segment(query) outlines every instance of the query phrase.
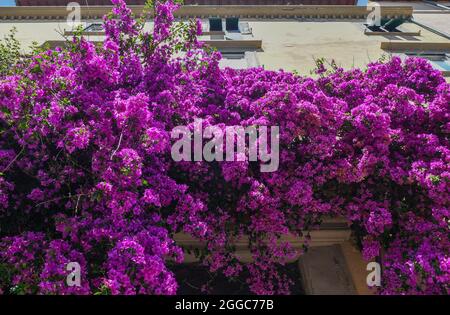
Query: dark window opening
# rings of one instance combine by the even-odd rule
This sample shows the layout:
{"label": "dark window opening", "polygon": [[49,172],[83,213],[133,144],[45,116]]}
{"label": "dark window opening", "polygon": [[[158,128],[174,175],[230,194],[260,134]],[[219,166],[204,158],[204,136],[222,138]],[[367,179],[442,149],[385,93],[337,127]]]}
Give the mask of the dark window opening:
{"label": "dark window opening", "polygon": [[400,26],[407,21],[408,20],[406,20],[402,18],[381,18],[379,22],[379,25],[373,25],[365,24],[368,30],[372,31],[373,32],[388,32],[386,33],[393,32],[402,32],[397,28]]}
{"label": "dark window opening", "polygon": [[92,23],[84,29],[84,32],[102,32],[104,31],[103,26],[101,23]]}
{"label": "dark window opening", "polygon": [[221,52],[222,57],[226,59],[243,59],[245,56],[245,52]]}
{"label": "dark window opening", "polygon": [[[198,263],[191,263],[187,264],[175,265],[171,269],[174,273],[178,283],[179,287],[177,294],[182,295],[220,294],[241,295],[249,295],[254,294],[249,290],[249,286],[246,282],[248,273],[244,271],[241,275],[234,279],[230,279],[224,276],[220,273],[213,273],[209,272],[208,268]],[[291,287],[291,294],[298,295],[303,295],[304,291],[301,284],[301,277],[297,261],[280,267],[280,272],[287,274],[288,276],[294,283]],[[204,289],[206,284],[207,292],[202,290],[202,286]]]}

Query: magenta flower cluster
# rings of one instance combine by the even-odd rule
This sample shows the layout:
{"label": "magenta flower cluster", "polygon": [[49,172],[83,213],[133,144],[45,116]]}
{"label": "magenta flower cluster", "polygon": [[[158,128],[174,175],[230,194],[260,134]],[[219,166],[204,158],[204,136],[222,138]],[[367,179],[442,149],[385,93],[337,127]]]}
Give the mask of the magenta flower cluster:
{"label": "magenta flower cluster", "polygon": [[[48,294],[177,294],[177,283],[170,266],[183,261],[183,249],[173,239],[181,231],[205,243],[200,259],[214,272],[221,272],[231,278],[245,272],[250,289],[256,294],[288,294],[292,281],[278,268],[296,255],[295,249],[280,237],[287,234],[308,237],[307,231],[316,227],[325,217],[342,216],[350,221],[367,260],[379,259],[383,268],[381,294],[448,294],[450,281],[449,200],[449,130],[450,85],[425,60],[393,58],[386,62],[370,63],[366,70],[319,67],[316,79],[282,71],[269,71],[259,68],[236,70],[219,68],[220,55],[197,42],[198,23],[174,24],[173,12],[178,7],[170,1],[157,3],[154,31],[146,33],[122,0],[114,0],[113,14],[105,18],[106,39],[100,47],[76,36],[68,49],[47,50],[21,62],[13,74],[0,76],[0,289],[3,293]],[[280,126],[280,164],[277,172],[261,173],[257,162],[174,162],[171,157],[170,131],[177,125],[192,126],[195,118],[203,118],[203,126]],[[81,287],[66,285],[66,264],[75,261],[81,265]],[[237,239],[247,238],[253,262],[241,263],[234,247]]]}

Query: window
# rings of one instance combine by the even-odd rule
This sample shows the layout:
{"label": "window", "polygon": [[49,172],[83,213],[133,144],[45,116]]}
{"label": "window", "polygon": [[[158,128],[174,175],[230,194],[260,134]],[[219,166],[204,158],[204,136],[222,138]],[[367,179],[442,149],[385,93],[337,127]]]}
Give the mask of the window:
{"label": "window", "polygon": [[240,26],[241,34],[246,35],[251,35],[252,33],[252,29],[250,27],[248,22],[240,22],[239,24]]}
{"label": "window", "polygon": [[231,18],[226,18],[226,30],[229,32],[240,32],[239,25],[239,18],[233,17],[229,17]]}
{"label": "window", "polygon": [[245,52],[222,52],[221,54],[223,58],[228,59],[243,59],[245,56]]}
{"label": "window", "polygon": [[259,67],[260,65],[255,51],[222,51],[221,53],[223,58],[220,60],[219,65],[223,68],[228,67],[236,69],[243,69],[255,67]]}
{"label": "window", "polygon": [[102,32],[104,31],[103,26],[101,23],[92,23],[84,29],[84,32]]}
{"label": "window", "polygon": [[222,19],[220,18],[212,17],[214,18],[209,18],[209,31],[212,32],[220,32],[223,30],[222,25]]}
{"label": "window", "polygon": [[406,20],[401,18],[381,18],[379,22],[379,25],[373,25],[365,24],[366,28],[365,32],[368,33],[373,32],[378,33],[382,32],[390,33],[388,32],[393,32],[397,33],[402,31],[396,29],[400,26],[406,22]]}
{"label": "window", "polygon": [[410,52],[412,53],[407,53],[404,55],[411,57],[417,57],[429,60],[433,67],[438,70],[443,71],[450,71],[450,54],[444,53],[416,53]]}

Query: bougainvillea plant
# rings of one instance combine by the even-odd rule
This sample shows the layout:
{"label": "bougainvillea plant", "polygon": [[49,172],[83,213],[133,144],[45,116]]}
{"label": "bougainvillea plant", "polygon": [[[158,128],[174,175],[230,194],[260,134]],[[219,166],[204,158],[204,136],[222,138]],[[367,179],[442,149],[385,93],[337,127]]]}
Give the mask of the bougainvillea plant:
{"label": "bougainvillea plant", "polygon": [[[449,204],[449,130],[450,85],[423,59],[394,59],[369,64],[365,70],[318,67],[315,78],[260,68],[237,70],[219,68],[220,54],[195,40],[202,28],[198,22],[174,22],[173,12],[179,6],[171,1],[156,3],[153,31],[147,33],[143,28],[144,19],[135,19],[123,0],[113,0],[114,9],[104,20],[105,41],[97,45],[78,35],[63,49],[46,50],[23,59],[0,78],[0,291],[7,294],[176,294],[178,286],[170,267],[183,261],[183,249],[173,240],[176,233],[183,232],[203,242],[202,262],[214,272],[220,272],[231,278],[245,272],[250,290],[257,294],[288,294],[291,280],[278,269],[296,253],[290,244],[279,240],[285,234],[301,236],[325,217],[341,216],[348,219],[361,241],[363,254],[367,260],[379,259],[383,267],[381,294],[448,294],[450,281]],[[179,125],[191,126],[196,118],[202,118],[205,125],[280,126],[280,162],[278,171],[261,173],[258,164],[246,161],[176,162],[171,158],[170,130]],[[232,244],[245,235],[254,261],[245,264],[238,259]],[[81,286],[66,286],[66,265],[77,261],[81,267]]]}

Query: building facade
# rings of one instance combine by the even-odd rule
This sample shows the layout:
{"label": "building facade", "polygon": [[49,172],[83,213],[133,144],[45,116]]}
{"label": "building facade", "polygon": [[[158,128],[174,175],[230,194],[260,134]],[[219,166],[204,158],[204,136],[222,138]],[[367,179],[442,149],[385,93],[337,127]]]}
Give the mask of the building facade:
{"label": "building facade", "polygon": [[[370,62],[393,55],[405,56],[421,56],[427,59],[446,76],[450,76],[450,8],[423,3],[391,2],[381,2],[380,14],[382,23],[388,23],[386,27],[370,28],[366,25],[370,9],[364,6],[321,5],[311,5],[211,6],[195,6],[185,5],[176,12],[176,18],[181,21],[190,18],[201,18],[204,33],[200,38],[223,53],[222,65],[238,68],[261,66],[271,70],[284,69],[290,71],[294,70],[301,74],[309,74],[315,65],[315,59],[324,58],[329,61],[333,60],[344,68],[363,67]],[[13,28],[17,29],[17,37],[22,44],[25,51],[34,41],[39,45],[47,44],[51,46],[62,45],[72,33],[73,28],[66,20],[71,10],[64,6],[43,7],[39,6],[0,7],[0,38]],[[80,6],[82,24],[86,35],[91,41],[100,41],[105,37],[101,28],[102,16],[110,10],[111,6]],[[34,3],[65,3],[66,0],[27,0]],[[211,19],[221,19],[220,30],[211,30]],[[133,11],[138,15],[142,10],[143,6],[132,6]],[[227,23],[234,18],[235,29],[227,29]],[[151,30],[153,22],[149,21],[146,26]],[[18,0],[18,4],[26,4],[26,0]]]}
{"label": "building facade", "polygon": [[[370,62],[396,55],[401,57],[416,56],[426,59],[450,81],[450,2],[380,2],[379,25],[368,25],[372,7],[356,6],[353,0],[301,0],[297,1],[241,0],[189,0],[185,3],[201,5],[184,5],[175,13],[178,21],[194,18],[201,18],[203,30],[200,39],[219,50],[223,55],[222,67],[244,68],[261,66],[270,70],[282,69],[309,76],[317,58],[323,58],[345,68],[363,68]],[[304,256],[300,262],[301,273],[311,280],[306,286],[309,293],[369,293],[365,282],[366,266],[359,253],[349,244],[350,231],[345,222],[336,220],[325,223],[320,231],[314,231],[312,246],[316,247],[309,256]],[[17,7],[0,7],[0,38],[8,34],[14,27],[17,31],[16,37],[21,43],[25,53],[34,41],[38,45],[63,46],[73,33],[75,27],[68,22],[68,16],[74,9],[66,7],[68,0],[17,0]],[[80,0],[81,25],[88,40],[100,43],[103,39],[102,16],[112,9],[104,4],[110,0]],[[134,13],[139,14],[143,11],[142,0],[130,0]],[[179,234],[177,241],[188,246],[196,246],[196,241]],[[242,258],[248,258],[247,242],[242,242]],[[150,19],[146,24],[146,29],[151,30],[153,23]],[[301,246],[301,240],[289,240],[296,246]],[[334,286],[330,286],[329,281],[335,281]],[[329,261],[341,263],[329,265]],[[194,259],[187,254],[187,260]],[[236,5],[244,2],[249,5]],[[91,4],[86,6],[83,2]]]}
{"label": "building facade", "polygon": [[[357,0],[184,0],[184,5],[356,5]],[[69,0],[16,0],[16,4],[19,6],[65,6],[69,3],[75,1]],[[85,6],[90,5],[88,6],[110,5],[112,1],[108,0],[79,0],[80,5]],[[147,0],[126,0],[127,5],[144,5]]]}

